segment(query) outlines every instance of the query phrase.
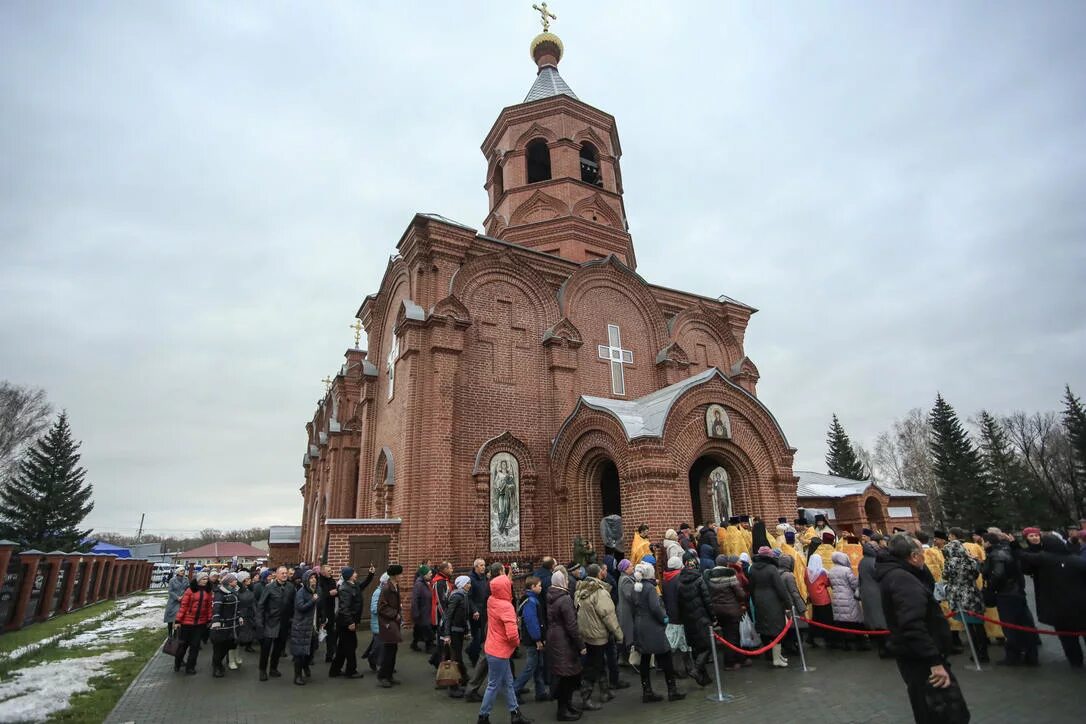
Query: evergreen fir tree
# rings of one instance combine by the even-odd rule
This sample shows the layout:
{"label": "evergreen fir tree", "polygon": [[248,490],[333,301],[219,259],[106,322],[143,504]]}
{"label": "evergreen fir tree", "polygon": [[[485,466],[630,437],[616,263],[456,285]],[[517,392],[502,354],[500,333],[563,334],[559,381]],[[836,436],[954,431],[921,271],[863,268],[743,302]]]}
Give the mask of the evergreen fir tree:
{"label": "evergreen fir tree", "polygon": [[78,527],[93,508],[91,484],[85,482],[85,469],[79,466],[79,443],[72,439],[66,412],[62,412],[52,428],[26,452],[16,472],[0,489],[0,534],[25,546],[45,551],[61,550],[74,551],[90,531]]}
{"label": "evergreen fir tree", "polygon": [[867,480],[871,476],[859,460],[848,435],[834,413],[827,437],[828,451],[825,459],[829,474],[841,477],[857,480]]}
{"label": "evergreen fir tree", "polygon": [[1083,515],[1086,504],[1086,449],[1086,409],[1080,399],[1072,393],[1068,384],[1065,391],[1063,418],[1063,424],[1071,444],[1073,468],[1072,493],[1079,516]]}
{"label": "evergreen fir tree", "polygon": [[947,524],[971,527],[975,524],[989,524],[985,517],[984,471],[980,456],[952,407],[939,393],[929,417],[931,429],[931,448],[934,472],[939,485],[940,493]]}
{"label": "evergreen fir tree", "polygon": [[1025,475],[1012,449],[1007,435],[1000,422],[987,411],[982,410],[977,418],[980,428],[980,449],[985,475],[982,489],[982,508],[980,512],[984,520],[994,525],[999,525],[1006,530],[1017,530],[1022,526],[1024,515],[1032,508],[1030,491],[1025,482]]}

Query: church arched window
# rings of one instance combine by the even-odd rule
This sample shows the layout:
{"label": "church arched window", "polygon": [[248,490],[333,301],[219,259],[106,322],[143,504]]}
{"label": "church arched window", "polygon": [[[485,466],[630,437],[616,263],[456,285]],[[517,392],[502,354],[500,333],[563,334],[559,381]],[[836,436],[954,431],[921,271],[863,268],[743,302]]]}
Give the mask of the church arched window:
{"label": "church arched window", "polygon": [[493,196],[496,201],[502,194],[504,190],[503,169],[501,164],[499,161],[495,167],[493,178]]}
{"label": "church arched window", "polygon": [[602,187],[603,185],[599,164],[599,154],[595,146],[591,143],[586,141],[582,143],[580,150],[580,164],[581,180],[586,183],[596,186]]}
{"label": "church arched window", "polygon": [[549,148],[545,139],[538,138],[529,142],[527,146],[527,179],[529,183],[551,180],[551,164]]}

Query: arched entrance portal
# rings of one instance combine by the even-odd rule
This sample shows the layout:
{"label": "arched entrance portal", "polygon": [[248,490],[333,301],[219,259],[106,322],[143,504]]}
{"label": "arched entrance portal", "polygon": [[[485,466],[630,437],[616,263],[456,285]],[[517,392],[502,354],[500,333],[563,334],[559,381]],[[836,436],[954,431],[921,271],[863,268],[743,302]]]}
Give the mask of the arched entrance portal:
{"label": "arched entrance portal", "polygon": [[614,462],[610,460],[605,460],[600,463],[597,474],[599,479],[599,485],[602,515],[606,516],[614,514],[621,515],[621,493],[618,469]]}
{"label": "arched entrance portal", "polygon": [[718,523],[732,515],[732,480],[727,468],[718,460],[709,456],[704,456],[695,461],[689,472],[689,489],[693,516],[692,525],[699,526],[711,520]]}
{"label": "arched entrance portal", "polygon": [[868,527],[873,530],[886,533],[886,522],[882,507],[878,499],[874,497],[868,497],[864,505],[865,516],[867,520]]}

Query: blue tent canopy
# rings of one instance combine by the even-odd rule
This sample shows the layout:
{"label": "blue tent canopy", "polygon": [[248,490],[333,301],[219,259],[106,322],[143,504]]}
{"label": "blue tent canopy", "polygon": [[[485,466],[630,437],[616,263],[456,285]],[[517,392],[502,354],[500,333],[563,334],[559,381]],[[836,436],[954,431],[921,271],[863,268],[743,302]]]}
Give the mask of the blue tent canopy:
{"label": "blue tent canopy", "polygon": [[103,541],[97,541],[91,550],[91,552],[96,553],[113,554],[120,558],[131,558],[131,553],[129,549],[107,543]]}

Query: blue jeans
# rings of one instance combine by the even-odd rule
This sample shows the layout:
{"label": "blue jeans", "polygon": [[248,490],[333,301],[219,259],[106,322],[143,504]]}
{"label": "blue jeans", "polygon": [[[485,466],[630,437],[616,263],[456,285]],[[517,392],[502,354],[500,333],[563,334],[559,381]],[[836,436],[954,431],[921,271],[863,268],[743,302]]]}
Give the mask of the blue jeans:
{"label": "blue jeans", "polygon": [[546,694],[546,685],[544,676],[545,664],[543,651],[536,648],[534,644],[526,645],[527,661],[525,667],[517,677],[514,683],[514,690],[519,691],[526,686],[528,682],[534,680],[536,698]]}
{"label": "blue jeans", "polygon": [[482,718],[490,715],[499,689],[502,689],[509,711],[514,711],[519,708],[513,684],[513,678],[509,659],[501,658],[487,654],[488,672],[488,682],[479,714]]}

